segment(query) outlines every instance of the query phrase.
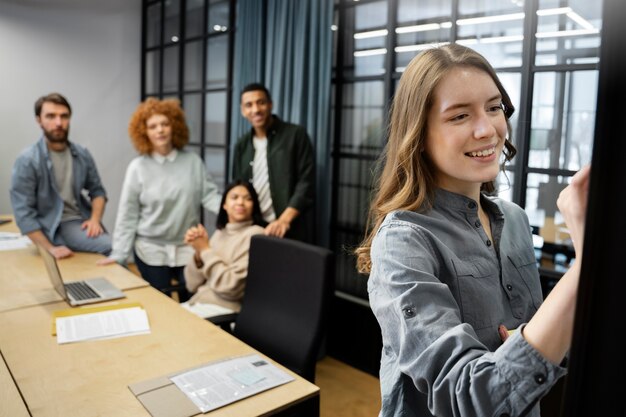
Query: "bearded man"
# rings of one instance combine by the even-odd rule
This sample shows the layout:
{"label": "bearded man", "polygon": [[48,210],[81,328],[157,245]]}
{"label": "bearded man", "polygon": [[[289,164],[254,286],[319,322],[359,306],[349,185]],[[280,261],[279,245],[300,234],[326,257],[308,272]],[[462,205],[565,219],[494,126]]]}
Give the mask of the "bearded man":
{"label": "bearded man", "polygon": [[24,150],[17,158],[12,171],[10,194],[14,217],[21,232],[49,252],[58,259],[70,256],[76,251],[94,252],[108,255],[111,250],[111,238],[102,225],[101,221],[107,199],[105,190],[102,184],[93,158],[87,149],[68,140],[71,114],[71,107],[67,99],[57,92],[39,98],[35,103],[35,118],[42,130],[42,137],[34,144]]}

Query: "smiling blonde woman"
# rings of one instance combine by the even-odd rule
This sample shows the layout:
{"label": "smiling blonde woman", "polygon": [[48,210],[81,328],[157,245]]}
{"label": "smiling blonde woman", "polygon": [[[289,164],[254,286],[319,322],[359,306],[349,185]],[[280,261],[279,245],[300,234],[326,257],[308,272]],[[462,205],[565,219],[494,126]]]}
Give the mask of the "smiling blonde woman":
{"label": "smiling blonde woman", "polygon": [[[539,400],[566,371],[560,364],[570,346],[580,261],[571,268],[543,302],[527,216],[519,206],[492,196],[494,181],[504,162],[516,153],[510,141],[512,103],[490,64],[476,51],[454,44],[424,51],[413,59],[402,75],[390,114],[389,140],[370,213],[370,229],[357,252],[359,271],[369,274],[368,288],[370,305],[382,329],[383,345],[380,374],[382,397],[381,416],[539,416]],[[583,168],[559,197],[559,208],[571,230],[576,252],[581,254],[589,170]]]}

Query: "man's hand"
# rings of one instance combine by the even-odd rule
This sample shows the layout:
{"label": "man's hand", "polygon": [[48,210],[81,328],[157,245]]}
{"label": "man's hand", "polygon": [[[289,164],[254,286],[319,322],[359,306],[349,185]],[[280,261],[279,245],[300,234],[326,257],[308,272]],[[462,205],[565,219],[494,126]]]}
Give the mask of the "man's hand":
{"label": "man's hand", "polygon": [[92,219],[88,220],[84,221],[81,226],[82,231],[83,230],[87,229],[86,230],[87,237],[93,238],[98,236],[102,234],[103,233],[103,229],[99,221],[96,221]]}
{"label": "man's hand", "polygon": [[48,252],[52,254],[56,259],[60,259],[72,256],[74,254],[70,249],[65,246],[50,246],[52,247],[48,248]]}
{"label": "man's hand", "polygon": [[282,221],[279,217],[279,219],[273,221],[266,226],[264,231],[265,235],[274,236],[278,237],[283,238],[289,229],[290,225],[287,221]]}

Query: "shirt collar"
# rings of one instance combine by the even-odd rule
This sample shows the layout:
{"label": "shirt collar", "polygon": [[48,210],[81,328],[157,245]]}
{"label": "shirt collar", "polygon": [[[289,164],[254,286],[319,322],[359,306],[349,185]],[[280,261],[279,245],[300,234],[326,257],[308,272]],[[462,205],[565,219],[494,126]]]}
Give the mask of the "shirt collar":
{"label": "shirt collar", "polygon": [[[439,188],[435,191],[434,206],[437,207],[451,209],[457,211],[472,213],[476,214],[478,209],[477,201],[465,196]],[[498,218],[504,216],[495,202],[485,195],[481,193],[481,203],[484,210],[493,214]]]}
{"label": "shirt collar", "polygon": [[152,152],[151,156],[156,162],[160,164],[164,164],[166,161],[171,162],[175,160],[178,153],[177,149],[174,148],[171,152],[164,156],[156,152]]}

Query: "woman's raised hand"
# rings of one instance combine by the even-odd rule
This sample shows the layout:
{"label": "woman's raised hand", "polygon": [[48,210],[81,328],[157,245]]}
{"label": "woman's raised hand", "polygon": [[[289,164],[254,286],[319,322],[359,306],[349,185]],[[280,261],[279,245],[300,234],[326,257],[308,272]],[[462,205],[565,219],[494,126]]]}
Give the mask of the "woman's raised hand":
{"label": "woman's raised hand", "polygon": [[587,205],[590,171],[590,166],[588,165],[579,170],[572,178],[570,183],[559,195],[557,201],[557,205],[567,224],[577,257],[582,256],[582,249],[584,236],[585,220]]}

